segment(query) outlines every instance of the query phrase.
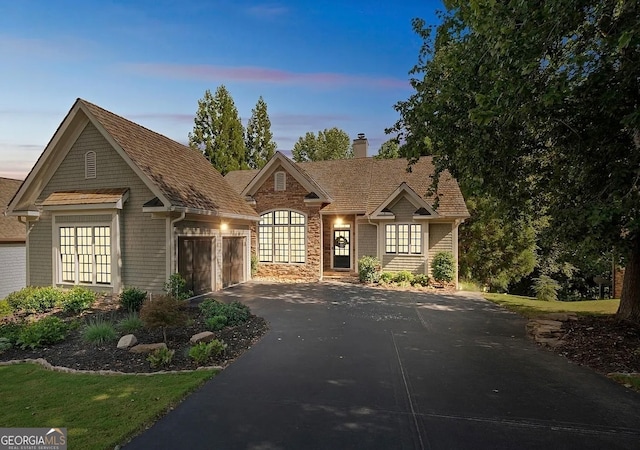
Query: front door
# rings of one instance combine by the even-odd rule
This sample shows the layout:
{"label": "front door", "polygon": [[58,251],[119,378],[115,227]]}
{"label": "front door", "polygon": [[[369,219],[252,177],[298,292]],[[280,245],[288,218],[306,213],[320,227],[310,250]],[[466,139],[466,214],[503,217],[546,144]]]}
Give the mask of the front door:
{"label": "front door", "polygon": [[333,265],[334,269],[350,269],[351,265],[350,246],[351,248],[351,234],[350,229],[334,229],[333,236],[334,240]]}

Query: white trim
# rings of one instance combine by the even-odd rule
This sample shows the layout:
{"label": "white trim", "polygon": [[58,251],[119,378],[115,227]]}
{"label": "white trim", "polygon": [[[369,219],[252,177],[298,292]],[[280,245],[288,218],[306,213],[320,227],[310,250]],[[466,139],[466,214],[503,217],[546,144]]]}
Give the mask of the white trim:
{"label": "white trim", "polygon": [[84,153],[85,165],[85,179],[93,179],[97,178],[97,155],[95,151],[91,150]]}
{"label": "white trim", "polygon": [[[355,245],[351,245],[354,241],[355,237],[355,227],[356,229],[355,221],[345,221],[340,225],[336,226],[335,221],[331,221],[331,232],[330,237],[331,241],[330,252],[331,257],[330,262],[330,266],[332,270],[339,271],[354,271],[354,263]],[[334,268],[334,232],[337,230],[343,229],[344,230],[349,230],[350,234],[349,251],[349,268]]]}
{"label": "white trim", "polygon": [[382,220],[390,216],[381,212],[395,201],[402,195],[410,201],[415,208],[424,208],[431,214],[423,217],[431,219],[441,217],[432,207],[405,182],[402,182],[397,189],[382,202],[371,214],[372,219]]}

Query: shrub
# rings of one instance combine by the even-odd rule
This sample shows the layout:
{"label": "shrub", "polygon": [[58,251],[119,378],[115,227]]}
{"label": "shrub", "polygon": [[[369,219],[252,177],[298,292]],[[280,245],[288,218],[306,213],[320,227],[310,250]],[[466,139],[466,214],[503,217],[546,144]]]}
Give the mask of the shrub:
{"label": "shrub", "polygon": [[97,317],[90,319],[83,332],[83,338],[85,341],[95,345],[100,346],[115,340],[117,337],[116,331],[112,323],[101,316],[97,316]]}
{"label": "shrub", "polygon": [[211,356],[217,356],[226,349],[227,345],[221,341],[216,339],[206,343],[201,342],[193,346],[189,349],[189,356],[198,364],[202,364],[206,362]]}
{"label": "shrub", "polygon": [[359,278],[361,282],[366,283],[373,283],[378,281],[379,275],[381,268],[381,264],[378,258],[371,256],[362,256],[358,261],[358,266]]}
{"label": "shrub", "polygon": [[147,360],[150,364],[152,368],[169,365],[171,362],[175,353],[175,350],[171,350],[167,348],[158,348],[152,352],[148,355]]}
{"label": "shrub", "polygon": [[231,326],[235,326],[245,322],[250,318],[250,309],[245,305],[237,301],[228,304],[212,299],[208,299],[200,304],[199,308],[206,319],[212,318],[215,316],[223,316],[227,318],[226,325]]}
{"label": "shrub", "polygon": [[13,344],[16,344],[23,326],[22,324],[11,322],[0,325],[0,338],[4,338]]}
{"label": "shrub", "polygon": [[453,256],[450,252],[439,252],[434,257],[432,263],[432,274],[435,280],[441,283],[449,283],[454,279],[455,273],[455,264]]}
{"label": "shrub", "polygon": [[414,277],[412,273],[408,271],[401,271],[397,273],[396,273],[393,279],[394,283],[411,283]]}
{"label": "shrub", "polygon": [[382,284],[387,284],[392,282],[394,277],[394,274],[389,272],[383,272],[381,273],[380,273],[378,282]]}
{"label": "shrub", "polygon": [[179,273],[175,273],[170,276],[168,281],[164,284],[164,290],[168,296],[170,296],[178,300],[185,300],[193,296],[193,292],[186,289],[186,281]]}
{"label": "shrub", "polygon": [[251,257],[251,276],[254,277],[257,273],[259,264],[259,260],[257,256],[258,255],[252,254]]}
{"label": "shrub", "polygon": [[120,294],[119,299],[120,306],[130,312],[137,311],[141,309],[143,303],[147,296],[147,292],[142,290],[135,287],[130,287],[124,289],[122,293]]}
{"label": "shrub", "polygon": [[144,326],[143,322],[140,318],[137,312],[129,312],[127,316],[122,319],[117,323],[116,328],[121,332],[127,334],[133,333],[143,328]]}
{"label": "shrub", "polygon": [[419,274],[414,276],[412,282],[410,283],[414,286],[418,285],[421,286],[425,287],[429,285],[430,284],[430,280],[428,276],[424,274]]}
{"label": "shrub", "polygon": [[6,299],[2,299],[1,301],[0,299],[0,318],[2,318],[11,315],[13,312],[12,308],[10,307],[8,302]]}
{"label": "shrub", "polygon": [[220,330],[226,326],[228,321],[227,317],[222,315],[215,315],[217,316],[210,317],[205,320],[207,330],[212,331],[216,331]]}
{"label": "shrub", "polygon": [[8,338],[0,337],[0,354],[10,349],[11,349],[12,345],[13,345],[11,341]]}
{"label": "shrub", "polygon": [[69,290],[66,294],[62,301],[62,306],[64,311],[69,312],[78,313],[89,308],[96,300],[96,294],[92,291],[86,288],[80,286],[76,286]]}
{"label": "shrub", "polygon": [[558,301],[557,293],[560,288],[560,284],[556,281],[550,277],[546,275],[542,275],[538,278],[534,278],[533,290],[534,290],[537,299],[543,301]]}
{"label": "shrub", "polygon": [[140,312],[140,318],[147,328],[152,329],[161,328],[163,333],[164,341],[167,342],[166,332],[167,328],[172,327],[181,326],[186,323],[187,317],[184,311],[186,305],[184,301],[170,296],[159,296],[150,301],[144,302]]}
{"label": "shrub", "polygon": [[32,349],[46,345],[54,344],[65,339],[68,332],[68,325],[58,318],[54,316],[48,316],[36,322],[31,323],[23,327],[20,332],[18,338],[17,343],[24,349],[28,347]]}
{"label": "shrub", "polygon": [[53,287],[32,287],[30,286],[9,294],[6,298],[7,303],[12,310],[16,312],[32,313],[49,311],[55,306],[61,303],[64,297],[63,293],[60,289]]}

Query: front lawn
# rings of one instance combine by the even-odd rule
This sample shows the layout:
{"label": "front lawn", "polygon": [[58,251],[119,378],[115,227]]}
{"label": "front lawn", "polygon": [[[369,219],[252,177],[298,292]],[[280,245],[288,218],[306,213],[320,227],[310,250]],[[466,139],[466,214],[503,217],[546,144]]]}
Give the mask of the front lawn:
{"label": "front lawn", "polygon": [[505,294],[489,293],[483,293],[484,298],[508,309],[530,318],[546,313],[555,312],[573,312],[579,314],[615,314],[619,305],[619,299],[578,301],[574,302],[550,301],[541,301],[534,298],[528,297]]}
{"label": "front lawn", "polygon": [[65,374],[46,370],[35,364],[0,366],[0,397],[2,401],[0,412],[0,423],[4,427],[66,427],[68,431],[69,448],[96,449],[112,449],[149,425],[207,380],[214,376],[215,372],[210,370],[187,373],[154,375],[150,376],[120,375],[105,376],[80,374]]}

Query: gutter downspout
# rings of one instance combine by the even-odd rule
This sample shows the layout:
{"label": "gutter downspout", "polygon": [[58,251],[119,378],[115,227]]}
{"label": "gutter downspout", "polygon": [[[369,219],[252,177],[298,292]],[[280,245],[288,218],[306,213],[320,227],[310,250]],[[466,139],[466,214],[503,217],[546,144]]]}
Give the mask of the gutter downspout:
{"label": "gutter downspout", "polygon": [[371,222],[370,215],[367,215],[368,224],[373,225],[376,227],[376,254],[377,252],[376,258],[377,256],[380,261],[382,266],[382,258],[378,257],[380,253],[380,246],[379,225],[380,224]]}
{"label": "gutter downspout", "polygon": [[182,211],[180,216],[172,220],[168,218],[167,223],[167,231],[166,244],[168,256],[167,260],[166,269],[166,275],[165,279],[168,279],[172,275],[175,264],[177,249],[177,244],[176,247],[176,251],[174,251],[174,241],[173,236],[175,224],[180,221],[184,220],[186,215],[186,211]]}

